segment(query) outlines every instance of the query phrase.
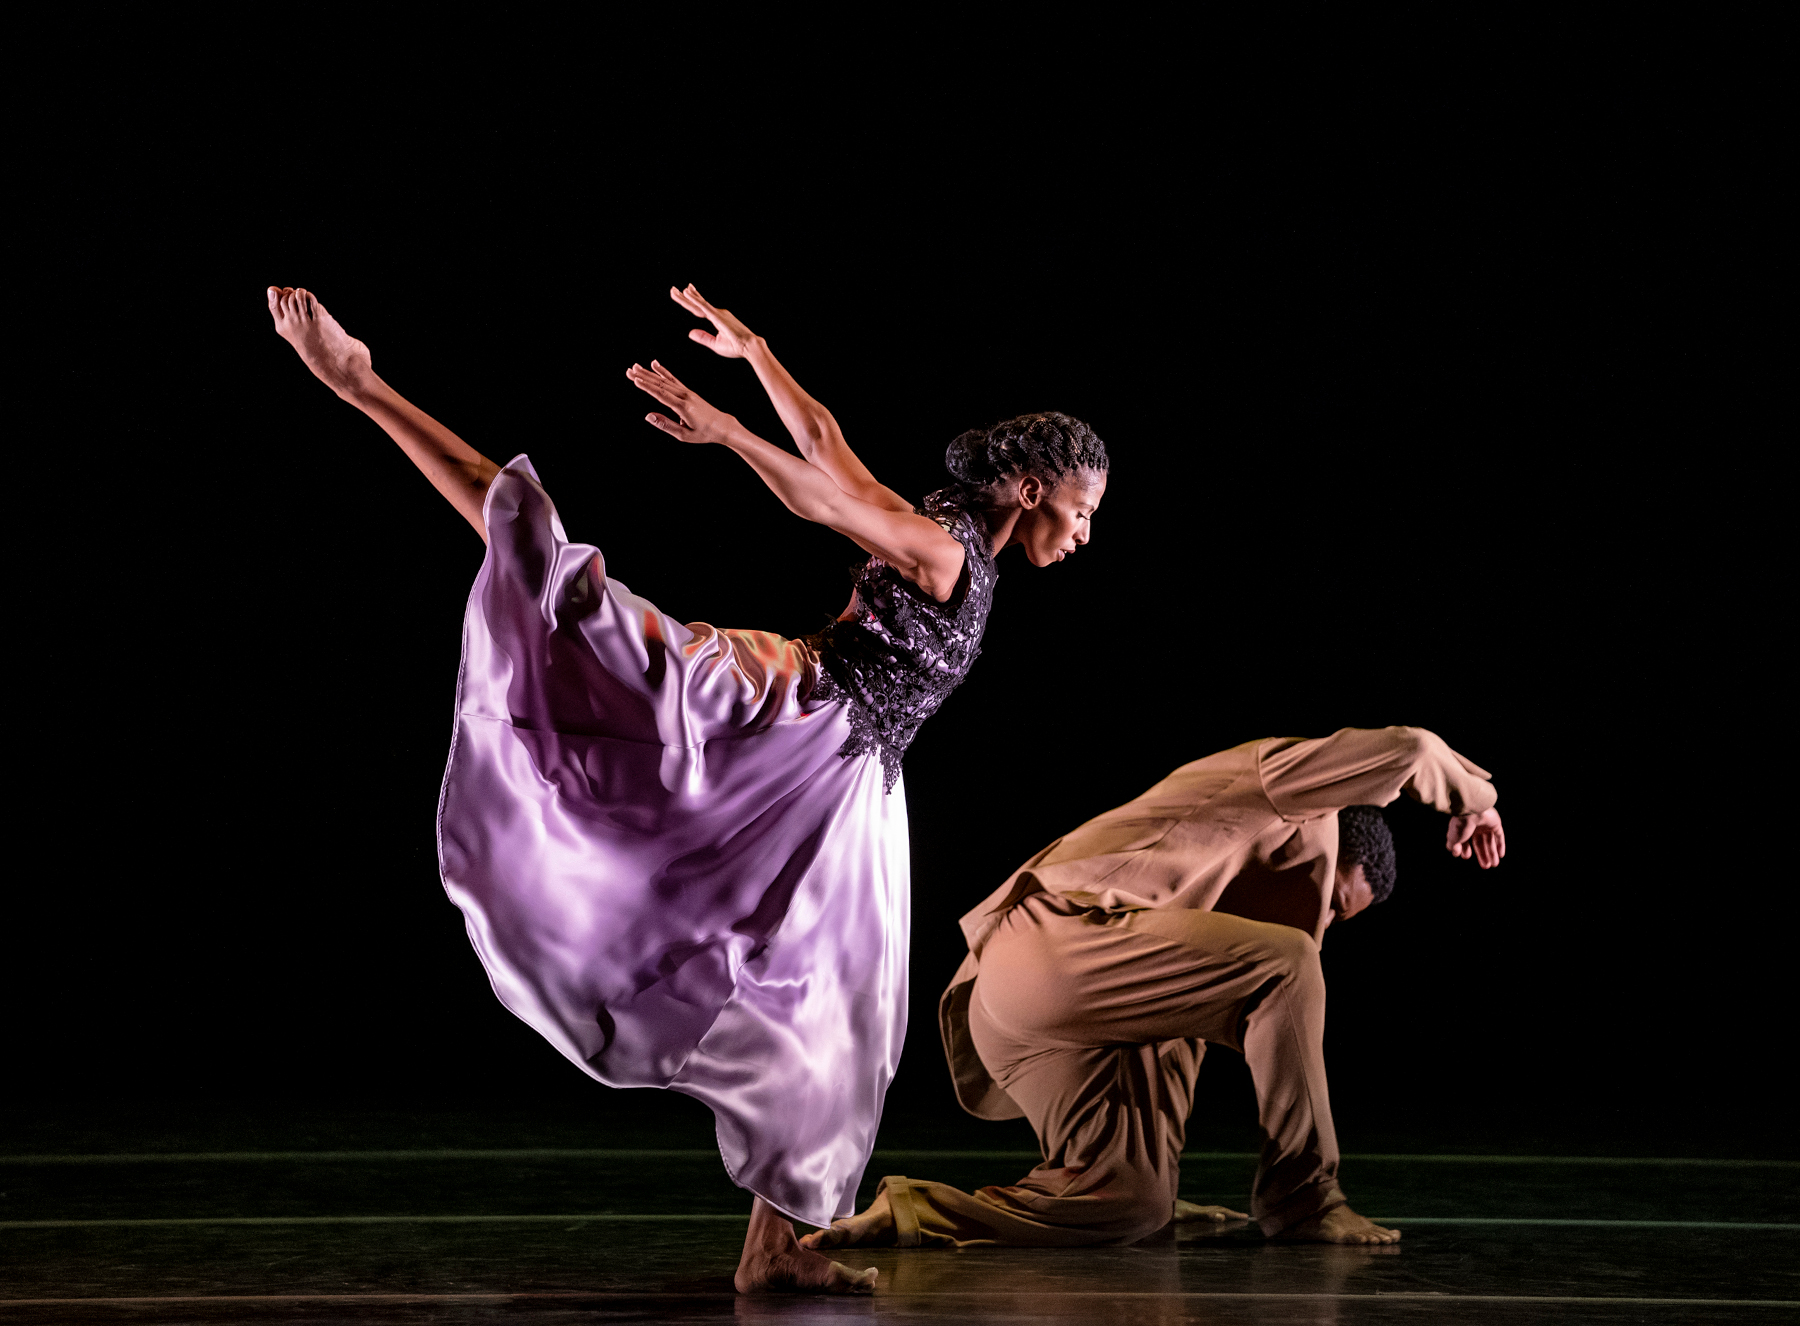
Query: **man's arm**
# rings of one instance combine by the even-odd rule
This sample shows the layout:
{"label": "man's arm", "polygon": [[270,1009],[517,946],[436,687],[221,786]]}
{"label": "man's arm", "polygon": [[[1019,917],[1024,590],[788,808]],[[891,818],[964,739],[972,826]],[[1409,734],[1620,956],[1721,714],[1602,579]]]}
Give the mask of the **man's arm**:
{"label": "man's arm", "polygon": [[1377,729],[1343,729],[1329,737],[1288,743],[1267,742],[1257,756],[1265,793],[1282,817],[1301,821],[1355,805],[1386,805],[1403,793],[1454,817],[1491,810],[1498,798],[1488,773],[1456,753],[1436,734],[1414,726]]}
{"label": "man's arm", "polygon": [[1433,733],[1421,728],[1393,727],[1375,730],[1345,729],[1323,739],[1264,743],[1257,757],[1266,795],[1284,819],[1306,820],[1354,805],[1386,805],[1403,793],[1452,816],[1446,835],[1446,849],[1460,859],[1474,859],[1484,870],[1498,864],[1505,854],[1505,838],[1489,774],[1458,754]]}

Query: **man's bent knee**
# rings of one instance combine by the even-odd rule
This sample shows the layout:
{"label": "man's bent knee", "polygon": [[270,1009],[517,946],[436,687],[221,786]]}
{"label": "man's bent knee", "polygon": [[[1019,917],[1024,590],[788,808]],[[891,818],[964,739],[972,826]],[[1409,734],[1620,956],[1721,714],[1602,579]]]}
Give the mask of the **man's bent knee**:
{"label": "man's bent knee", "polygon": [[1269,925],[1263,940],[1266,963],[1284,974],[1302,979],[1322,974],[1319,945],[1310,934],[1289,926]]}
{"label": "man's bent knee", "polygon": [[1325,985],[1317,944],[1310,935],[1289,927],[1269,926],[1270,931],[1280,930],[1284,933],[1269,936],[1262,958],[1263,980],[1242,1006],[1239,1042],[1241,1048],[1251,1017],[1264,1007],[1267,1000],[1279,994],[1303,1004],[1314,1004],[1324,999]]}

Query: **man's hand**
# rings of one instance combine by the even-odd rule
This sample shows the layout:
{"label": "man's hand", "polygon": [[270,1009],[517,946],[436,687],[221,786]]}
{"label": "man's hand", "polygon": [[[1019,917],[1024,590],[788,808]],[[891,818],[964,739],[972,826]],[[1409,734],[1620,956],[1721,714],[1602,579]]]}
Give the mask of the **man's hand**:
{"label": "man's hand", "polygon": [[1173,1206],[1173,1221],[1178,1224],[1193,1223],[1219,1224],[1246,1221],[1250,1218],[1247,1213],[1239,1212],[1220,1205],[1202,1205],[1176,1199]]}
{"label": "man's hand", "polygon": [[1505,854],[1505,836],[1498,810],[1491,808],[1478,814],[1455,815],[1450,821],[1446,841],[1447,851],[1461,859],[1473,858],[1484,870],[1496,866]]}

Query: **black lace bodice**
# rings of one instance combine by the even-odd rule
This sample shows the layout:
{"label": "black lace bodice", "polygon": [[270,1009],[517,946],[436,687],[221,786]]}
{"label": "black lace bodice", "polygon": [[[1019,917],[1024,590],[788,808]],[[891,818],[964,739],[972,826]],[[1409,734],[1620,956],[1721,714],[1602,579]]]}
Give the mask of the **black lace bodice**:
{"label": "black lace bodice", "polygon": [[821,662],[812,698],[848,701],[852,733],[839,753],[845,757],[876,752],[883,763],[885,789],[891,791],[900,771],[901,757],[925,719],[935,712],[966,675],[978,654],[998,572],[983,524],[945,491],[929,495],[917,510],[939,523],[965,547],[965,570],[957,591],[947,603],[939,603],[878,557],[871,557],[855,574],[854,615],[807,639]]}

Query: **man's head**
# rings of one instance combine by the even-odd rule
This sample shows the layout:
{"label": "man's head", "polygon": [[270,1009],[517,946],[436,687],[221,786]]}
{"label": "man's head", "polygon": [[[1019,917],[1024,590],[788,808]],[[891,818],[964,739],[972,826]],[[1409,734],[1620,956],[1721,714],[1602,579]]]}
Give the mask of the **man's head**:
{"label": "man's head", "polygon": [[1393,890],[1396,874],[1395,852],[1392,838],[1379,807],[1365,805],[1347,807],[1338,813],[1339,844],[1333,891],[1331,920],[1348,919],[1369,906],[1385,900]]}

